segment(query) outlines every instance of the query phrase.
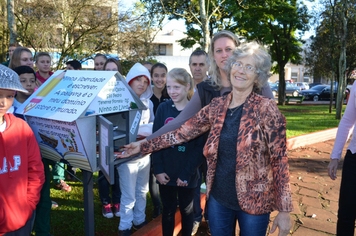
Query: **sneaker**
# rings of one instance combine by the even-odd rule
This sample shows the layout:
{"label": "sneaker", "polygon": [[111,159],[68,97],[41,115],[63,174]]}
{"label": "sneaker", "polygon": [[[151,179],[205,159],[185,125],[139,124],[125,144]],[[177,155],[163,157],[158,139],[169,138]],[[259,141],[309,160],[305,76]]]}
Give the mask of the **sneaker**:
{"label": "sneaker", "polygon": [[131,229],[126,229],[128,230],[119,230],[118,233],[119,236],[130,236],[131,234]]}
{"label": "sneaker", "polygon": [[113,212],[116,217],[120,217],[120,203],[116,204],[114,204],[113,208]]}
{"label": "sneaker", "polygon": [[108,218],[112,218],[113,217],[113,213],[111,208],[111,204],[106,204],[108,205],[103,205],[102,209],[102,213],[104,217]]}
{"label": "sneaker", "polygon": [[200,222],[198,221],[194,221],[193,224],[192,233],[191,234],[192,236],[196,234],[199,228],[200,224]]}
{"label": "sneaker", "polygon": [[57,208],[59,206],[58,203],[54,202],[56,201],[51,201],[51,204],[52,202],[51,208]]}
{"label": "sneaker", "polygon": [[137,225],[133,225],[133,229],[138,230],[148,224],[148,222],[146,221],[142,222],[141,224]]}
{"label": "sneaker", "polygon": [[56,183],[56,188],[64,191],[69,192],[71,191],[71,186],[70,186],[62,179],[60,179],[60,181],[57,185]]}

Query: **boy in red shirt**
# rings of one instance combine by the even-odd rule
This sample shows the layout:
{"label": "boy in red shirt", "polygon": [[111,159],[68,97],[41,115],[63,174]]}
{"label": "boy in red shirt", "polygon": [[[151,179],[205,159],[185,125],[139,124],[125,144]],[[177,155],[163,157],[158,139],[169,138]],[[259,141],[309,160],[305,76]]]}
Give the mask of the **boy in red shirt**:
{"label": "boy in red shirt", "polygon": [[35,207],[39,201],[41,188],[44,182],[44,170],[38,145],[35,137],[31,129],[26,122],[10,113],[6,113],[12,105],[16,91],[27,92],[22,86],[16,73],[12,70],[4,66],[0,65],[0,204],[1,208],[0,213],[0,235],[11,236],[30,235],[31,231],[31,224],[33,220]]}

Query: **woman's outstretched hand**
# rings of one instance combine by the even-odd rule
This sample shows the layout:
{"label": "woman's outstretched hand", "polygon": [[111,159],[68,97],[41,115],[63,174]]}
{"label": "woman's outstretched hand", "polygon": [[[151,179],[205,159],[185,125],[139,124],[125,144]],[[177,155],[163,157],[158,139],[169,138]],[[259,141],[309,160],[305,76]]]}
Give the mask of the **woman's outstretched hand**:
{"label": "woman's outstretched hand", "polygon": [[142,142],[146,142],[148,140],[144,139],[136,142],[133,142],[124,146],[124,150],[121,154],[117,154],[117,158],[125,158],[139,154],[141,151],[141,150],[140,146]]}

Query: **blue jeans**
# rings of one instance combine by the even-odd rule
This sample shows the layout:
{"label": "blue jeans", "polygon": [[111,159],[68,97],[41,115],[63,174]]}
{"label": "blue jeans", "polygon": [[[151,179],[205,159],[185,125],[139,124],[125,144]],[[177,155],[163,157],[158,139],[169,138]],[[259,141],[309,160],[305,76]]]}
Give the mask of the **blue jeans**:
{"label": "blue jeans", "polygon": [[213,236],[229,236],[234,235],[234,223],[237,218],[239,224],[241,236],[265,236],[266,234],[270,214],[258,215],[251,215],[246,213],[242,211],[238,211],[230,209],[218,203],[210,194],[208,204],[210,218],[209,219],[209,223],[211,234]]}

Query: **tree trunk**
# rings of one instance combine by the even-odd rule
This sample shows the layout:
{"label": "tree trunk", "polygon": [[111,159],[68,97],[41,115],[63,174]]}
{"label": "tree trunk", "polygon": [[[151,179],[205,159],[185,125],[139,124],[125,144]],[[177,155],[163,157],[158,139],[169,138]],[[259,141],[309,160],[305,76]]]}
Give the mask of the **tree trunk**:
{"label": "tree trunk", "polygon": [[341,45],[341,49],[339,61],[339,82],[337,88],[336,112],[336,119],[341,119],[342,111],[342,107],[344,99],[344,95],[346,80],[346,52],[347,22],[348,21],[347,16],[347,12],[348,2],[347,0],[343,0],[342,19],[342,24]]}
{"label": "tree trunk", "polygon": [[[278,62],[279,66],[279,77],[278,100],[278,105],[285,105],[285,98],[286,100],[285,93],[286,84],[285,79],[285,71],[284,66],[285,66],[282,62],[280,65]],[[282,65],[283,64],[283,67]]]}
{"label": "tree trunk", "polygon": [[7,0],[7,17],[10,34],[10,44],[13,44],[17,42],[17,32],[15,19],[14,10],[14,0]]}
{"label": "tree trunk", "polygon": [[205,0],[199,0],[200,10],[201,23],[202,23],[201,27],[203,34],[204,46],[203,48],[205,52],[208,52],[210,44],[210,37],[209,26],[209,22],[207,16],[205,5]]}
{"label": "tree trunk", "polygon": [[[332,22],[330,32],[331,30],[331,39],[330,43],[331,51],[331,61],[332,69],[331,86],[335,80],[336,82],[335,75],[335,59],[334,55],[335,43],[335,29],[334,25],[335,19],[335,12],[336,0],[334,0],[334,3],[331,2],[331,0],[330,1],[330,3],[332,7]],[[329,113],[332,113],[333,102],[334,96],[333,97],[334,91],[333,93],[334,89],[332,85],[331,87],[331,91],[329,107]]]}
{"label": "tree trunk", "polygon": [[[1,26],[1,33],[3,37],[2,36],[0,40],[1,45],[0,52],[0,61],[4,61],[7,59],[6,56],[8,51],[9,35],[8,27],[6,23],[3,23]],[[2,19],[6,19],[7,15],[6,8],[6,2],[2,2],[4,3],[1,3],[1,15]]]}
{"label": "tree trunk", "polygon": [[[334,87],[335,86],[331,86],[331,90],[329,107],[329,113],[332,113],[332,111],[334,96],[333,96],[334,94]],[[334,81],[336,81],[335,77],[335,73],[334,69],[332,71],[331,81],[331,85],[333,85]],[[333,57],[332,62],[332,69],[333,67],[334,68],[335,62]]]}

